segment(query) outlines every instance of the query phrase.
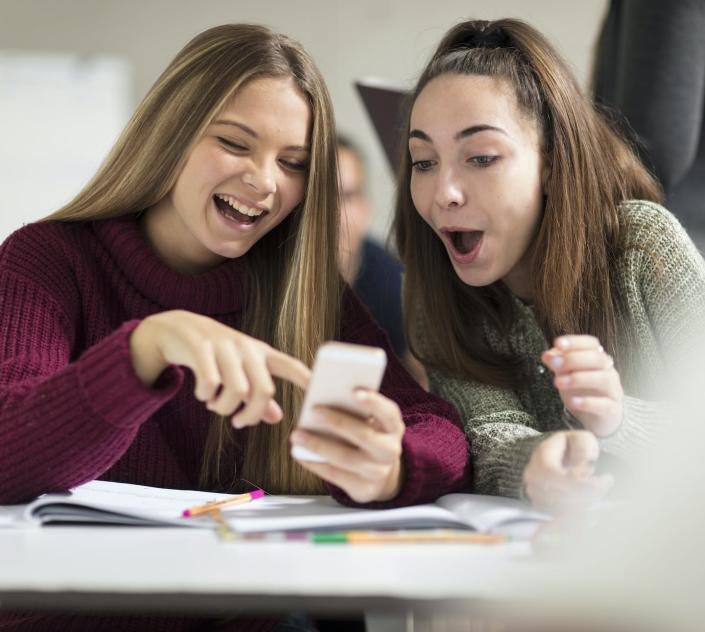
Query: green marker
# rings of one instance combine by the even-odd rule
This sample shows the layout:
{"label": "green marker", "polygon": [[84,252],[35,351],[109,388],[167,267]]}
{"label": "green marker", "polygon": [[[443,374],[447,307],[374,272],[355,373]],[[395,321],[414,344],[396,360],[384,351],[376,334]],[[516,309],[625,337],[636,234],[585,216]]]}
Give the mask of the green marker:
{"label": "green marker", "polygon": [[347,537],[346,533],[342,532],[329,532],[327,533],[316,533],[312,534],[311,539],[311,543],[322,544],[342,544],[347,543]]}

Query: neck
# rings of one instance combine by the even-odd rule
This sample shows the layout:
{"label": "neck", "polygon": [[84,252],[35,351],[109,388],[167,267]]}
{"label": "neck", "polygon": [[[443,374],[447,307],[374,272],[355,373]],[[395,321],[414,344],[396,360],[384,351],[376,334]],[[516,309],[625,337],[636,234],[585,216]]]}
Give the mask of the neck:
{"label": "neck", "polygon": [[186,227],[174,208],[170,206],[166,198],[146,211],[142,216],[140,222],[141,231],[152,249],[165,264],[177,272],[188,275],[196,275],[207,271],[219,265],[225,259],[206,249]]}
{"label": "neck", "polygon": [[531,269],[531,256],[528,250],[519,262],[515,266],[502,280],[512,293],[525,303],[529,304],[533,304],[534,296]]}
{"label": "neck", "polygon": [[349,285],[353,285],[358,275],[361,263],[361,248],[359,247],[354,251],[352,251],[341,247],[339,264],[340,266],[341,276]]}

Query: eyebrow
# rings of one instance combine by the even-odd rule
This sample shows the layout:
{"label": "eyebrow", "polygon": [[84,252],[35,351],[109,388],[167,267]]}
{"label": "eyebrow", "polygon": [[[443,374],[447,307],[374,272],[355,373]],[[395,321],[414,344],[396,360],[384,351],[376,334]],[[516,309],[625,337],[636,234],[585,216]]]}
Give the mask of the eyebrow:
{"label": "eyebrow", "polygon": [[[250,136],[255,139],[259,139],[259,135],[251,128],[243,124],[236,121],[225,119],[218,119],[212,122],[215,125],[228,125],[237,127]],[[284,149],[294,151],[309,152],[309,146],[295,145],[291,145],[284,148]]]}
{"label": "eyebrow", "polygon": [[[462,130],[455,134],[454,139],[457,141],[468,137],[483,131],[495,131],[508,136],[507,132],[501,128],[484,124],[471,126]],[[409,139],[416,138],[426,142],[431,142],[431,138],[424,132],[418,129],[412,129],[409,134]]]}

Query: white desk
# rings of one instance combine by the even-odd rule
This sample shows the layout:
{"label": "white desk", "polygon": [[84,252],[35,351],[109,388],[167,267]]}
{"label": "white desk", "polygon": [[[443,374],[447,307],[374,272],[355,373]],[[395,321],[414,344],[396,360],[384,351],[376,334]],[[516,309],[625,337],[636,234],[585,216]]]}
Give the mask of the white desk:
{"label": "white desk", "polygon": [[375,613],[377,617],[394,616],[400,621],[412,612],[417,616],[470,608],[485,602],[517,596],[536,567],[527,544],[483,545],[327,545],[290,542],[221,542],[211,531],[170,528],[48,527],[20,530],[0,529],[0,608],[59,609],[85,611],[189,613],[214,615],[241,613],[260,614],[305,611],[321,615]]}

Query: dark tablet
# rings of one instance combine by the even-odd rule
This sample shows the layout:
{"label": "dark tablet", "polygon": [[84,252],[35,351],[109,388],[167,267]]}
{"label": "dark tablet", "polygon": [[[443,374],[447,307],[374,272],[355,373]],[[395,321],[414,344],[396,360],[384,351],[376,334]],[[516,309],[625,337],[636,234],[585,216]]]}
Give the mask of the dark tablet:
{"label": "dark tablet", "polygon": [[373,81],[360,80],[353,82],[361,98],[385,152],[389,164],[394,174],[396,174],[399,166],[400,139],[402,123],[402,107],[408,92],[401,89],[383,85]]}

